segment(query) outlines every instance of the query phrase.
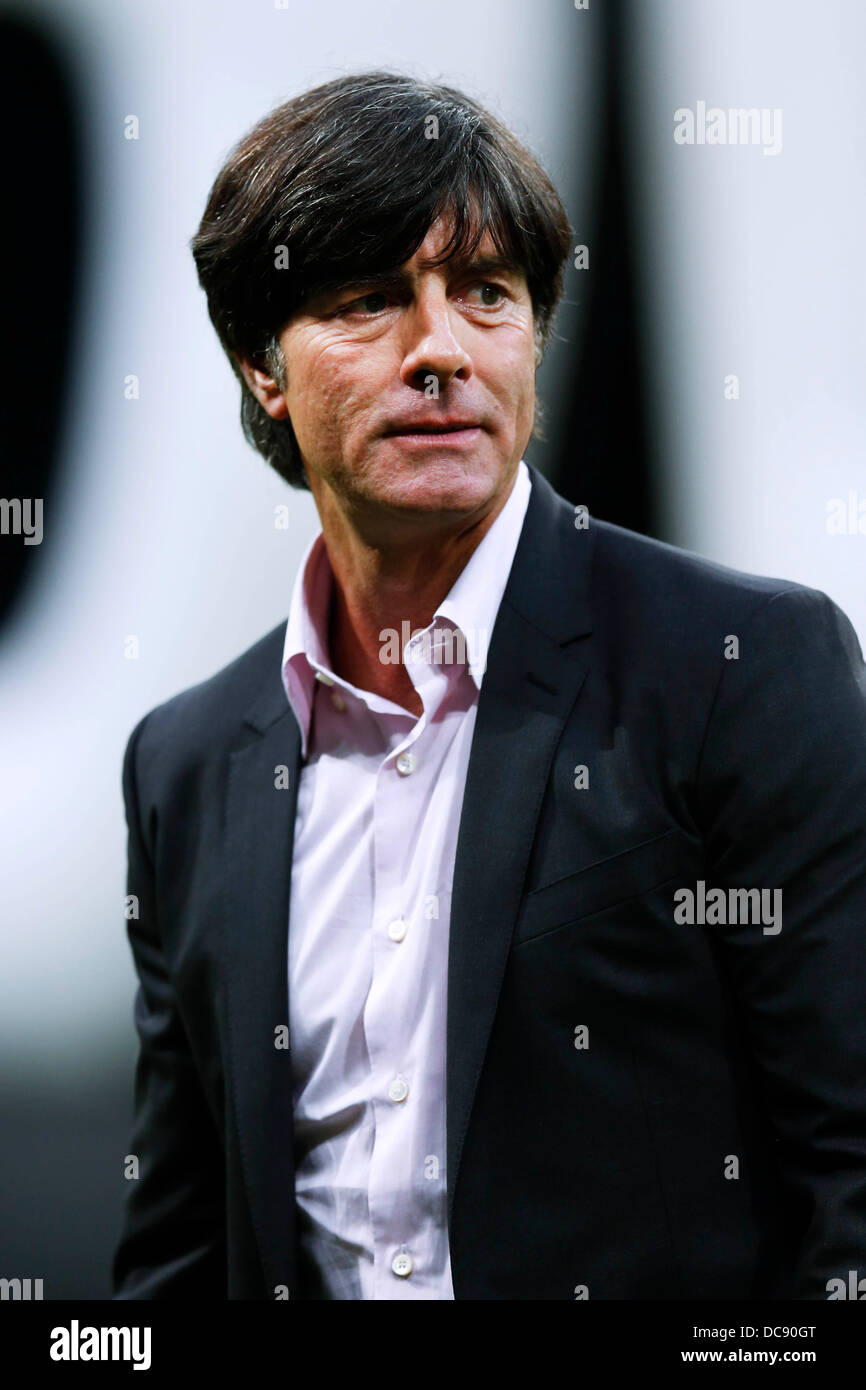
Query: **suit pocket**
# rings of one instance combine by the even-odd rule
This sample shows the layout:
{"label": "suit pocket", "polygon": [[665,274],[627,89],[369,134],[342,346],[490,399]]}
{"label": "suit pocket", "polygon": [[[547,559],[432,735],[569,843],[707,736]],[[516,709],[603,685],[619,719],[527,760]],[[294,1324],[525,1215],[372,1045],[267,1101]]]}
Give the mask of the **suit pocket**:
{"label": "suit pocket", "polygon": [[695,857],[692,842],[678,827],[672,829],[534,890],[525,899],[519,914],[513,938],[514,945],[523,943],[558,927],[612,907],[648,892],[681,873],[686,881]]}

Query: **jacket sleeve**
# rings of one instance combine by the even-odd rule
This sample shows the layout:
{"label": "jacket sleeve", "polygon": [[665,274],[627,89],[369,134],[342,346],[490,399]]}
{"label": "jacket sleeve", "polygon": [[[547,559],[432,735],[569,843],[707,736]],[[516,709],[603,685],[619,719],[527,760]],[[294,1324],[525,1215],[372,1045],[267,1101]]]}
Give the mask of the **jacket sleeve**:
{"label": "jacket sleeve", "polygon": [[866,1276],[866,770],[866,673],[858,640],[846,615],[824,593],[796,585],[767,600],[737,635],[740,643],[738,659],[724,662],[699,764],[697,786],[707,857],[707,887],[751,889],[768,889],[763,919],[704,927],[713,936],[772,1128],[792,1222],[789,1234],[794,1255],[780,1296],[818,1300],[830,1297],[831,1279],[849,1283],[850,1270]]}
{"label": "jacket sleeve", "polygon": [[127,896],[137,899],[138,916],[130,916],[126,925],[138,982],[133,1014],[139,1042],[134,1085],[133,1124],[128,1154],[138,1158],[138,1176],[128,1178],[123,1226],[111,1266],[114,1299],[226,1298],[224,1157],[217,1129],[209,1111],[174,996],[159,933],[159,892],[139,818],[135,755],[148,715],[133,730],[125,752],[122,777],[128,836]]}

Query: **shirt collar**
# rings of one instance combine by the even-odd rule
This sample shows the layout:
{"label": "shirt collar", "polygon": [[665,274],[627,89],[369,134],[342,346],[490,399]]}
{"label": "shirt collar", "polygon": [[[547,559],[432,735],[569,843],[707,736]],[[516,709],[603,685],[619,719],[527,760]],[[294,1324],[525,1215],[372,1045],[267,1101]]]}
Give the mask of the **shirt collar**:
{"label": "shirt collar", "polygon": [[[486,667],[489,642],[515,554],[531,491],[531,481],[526,463],[521,458],[509,497],[434,614],[433,623],[440,617],[459,629],[465,640],[468,669],[479,691]],[[316,678],[374,700],[335,674],[329,664],[326,625],[334,576],[321,529],[305,549],[294,583],[281,665],[283,685],[301,731],[303,759],[306,755]]]}

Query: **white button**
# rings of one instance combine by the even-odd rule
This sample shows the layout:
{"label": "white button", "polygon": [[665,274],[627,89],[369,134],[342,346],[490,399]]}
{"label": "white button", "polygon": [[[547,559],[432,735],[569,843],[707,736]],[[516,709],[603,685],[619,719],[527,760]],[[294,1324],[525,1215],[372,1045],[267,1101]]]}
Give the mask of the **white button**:
{"label": "white button", "polygon": [[322,671],[317,669],[315,672],[315,678],[328,686],[334,686],[334,680],[328,675]]}
{"label": "white button", "polygon": [[416,764],[416,760],[413,754],[407,752],[400,755],[396,761],[396,767],[399,774],[405,776],[410,774],[414,771]]}
{"label": "white button", "polygon": [[408,1251],[401,1251],[392,1259],[392,1271],[400,1277],[407,1277],[411,1272],[413,1268],[413,1262]]}
{"label": "white button", "polygon": [[402,1102],[408,1095],[409,1090],[408,1085],[403,1077],[396,1077],[390,1084],[388,1090],[388,1095],[390,1100],[396,1103]]}
{"label": "white button", "polygon": [[337,690],[333,690],[331,694],[331,702],[334,708],[339,711],[345,710],[346,706],[346,702]]}
{"label": "white button", "polygon": [[389,938],[393,941],[397,942],[402,941],[405,936],[407,924],[403,919],[396,919],[389,924],[388,931]]}

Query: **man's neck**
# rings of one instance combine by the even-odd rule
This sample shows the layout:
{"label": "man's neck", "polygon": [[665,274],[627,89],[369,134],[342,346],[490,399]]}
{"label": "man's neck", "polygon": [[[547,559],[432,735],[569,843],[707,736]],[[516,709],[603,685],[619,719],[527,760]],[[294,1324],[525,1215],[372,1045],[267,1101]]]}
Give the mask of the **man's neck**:
{"label": "man's neck", "polygon": [[475,524],[447,536],[428,539],[428,544],[397,552],[367,547],[355,536],[349,544],[331,546],[323,524],[334,579],[328,617],[329,660],[335,673],[360,689],[372,691],[420,715],[424,709],[403,661],[392,660],[393,648],[380,634],[385,631],[398,633],[402,657],[403,634],[425,629],[507,501],[507,495]]}

